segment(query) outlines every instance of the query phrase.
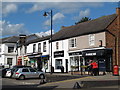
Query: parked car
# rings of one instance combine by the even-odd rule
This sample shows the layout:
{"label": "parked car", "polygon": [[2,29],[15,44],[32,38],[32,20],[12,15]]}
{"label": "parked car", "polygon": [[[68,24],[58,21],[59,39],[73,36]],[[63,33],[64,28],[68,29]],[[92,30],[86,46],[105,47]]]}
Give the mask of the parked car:
{"label": "parked car", "polygon": [[11,70],[9,69],[11,68],[3,68],[2,71],[2,78],[6,77],[6,75],[7,71]]}
{"label": "parked car", "polygon": [[14,72],[12,76],[12,78],[23,80],[27,78],[36,78],[45,79],[45,75],[44,72],[38,71],[32,68],[28,67],[25,67],[21,68],[17,68]]}
{"label": "parked car", "polygon": [[30,67],[31,69],[31,66],[26,66],[20,65],[16,65],[12,67],[6,72],[6,77],[12,77],[12,76],[14,72],[17,68]]}

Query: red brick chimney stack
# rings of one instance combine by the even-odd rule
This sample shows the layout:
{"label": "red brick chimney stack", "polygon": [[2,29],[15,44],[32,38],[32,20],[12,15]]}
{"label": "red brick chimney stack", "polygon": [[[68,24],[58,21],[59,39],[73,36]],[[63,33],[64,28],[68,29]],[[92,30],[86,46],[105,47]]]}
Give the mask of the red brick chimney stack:
{"label": "red brick chimney stack", "polygon": [[117,22],[120,29],[120,7],[119,7],[117,8],[116,9],[116,13],[118,17],[117,18]]}

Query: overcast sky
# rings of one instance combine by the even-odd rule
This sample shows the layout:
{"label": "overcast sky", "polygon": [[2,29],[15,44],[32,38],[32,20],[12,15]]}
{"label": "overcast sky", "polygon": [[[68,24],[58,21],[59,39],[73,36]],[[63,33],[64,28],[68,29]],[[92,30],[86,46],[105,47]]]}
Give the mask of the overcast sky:
{"label": "overcast sky", "polygon": [[2,37],[13,36],[11,35],[28,34],[37,33],[46,34],[44,35],[50,34],[50,15],[49,15],[46,17],[43,16],[43,15],[45,11],[50,12],[51,9],[53,12],[53,29],[55,33],[61,29],[61,26],[69,26],[73,25],[83,17],[88,17],[92,19],[94,19],[98,18],[102,16],[109,15],[116,13],[116,7],[118,7],[118,3],[116,2],[2,2],[2,6],[1,4],[0,6],[2,10],[2,17],[0,20],[0,29]]}

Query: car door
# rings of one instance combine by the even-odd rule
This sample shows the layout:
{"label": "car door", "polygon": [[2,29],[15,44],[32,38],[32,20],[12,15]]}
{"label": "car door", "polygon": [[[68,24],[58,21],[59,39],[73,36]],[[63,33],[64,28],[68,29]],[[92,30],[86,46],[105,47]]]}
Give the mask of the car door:
{"label": "car door", "polygon": [[29,70],[30,70],[31,77],[34,78],[39,77],[39,73],[34,69],[30,68]]}
{"label": "car door", "polygon": [[29,70],[27,68],[23,68],[25,69],[22,69],[22,74],[25,75],[25,78],[31,78],[31,76]]}

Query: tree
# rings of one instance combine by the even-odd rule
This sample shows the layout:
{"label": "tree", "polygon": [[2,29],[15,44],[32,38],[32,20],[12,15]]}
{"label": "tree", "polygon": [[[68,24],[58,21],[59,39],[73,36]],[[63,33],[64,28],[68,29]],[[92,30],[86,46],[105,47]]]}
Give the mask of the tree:
{"label": "tree", "polygon": [[81,20],[75,23],[76,25],[80,23],[85,22],[91,20],[91,18],[87,17],[83,17]]}

